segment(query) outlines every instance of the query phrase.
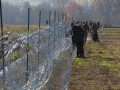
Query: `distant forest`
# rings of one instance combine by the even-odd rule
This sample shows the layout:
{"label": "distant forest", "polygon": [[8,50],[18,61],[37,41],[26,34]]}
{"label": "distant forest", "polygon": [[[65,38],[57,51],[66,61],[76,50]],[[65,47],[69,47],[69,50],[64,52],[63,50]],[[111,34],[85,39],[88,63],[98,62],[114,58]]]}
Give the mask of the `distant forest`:
{"label": "distant forest", "polygon": [[14,5],[7,2],[3,3],[2,2],[3,10],[3,20],[4,24],[13,25],[11,24],[18,25],[26,25],[27,23],[27,10],[29,6],[31,8],[30,15],[30,24],[33,25],[37,25],[38,23],[39,12],[41,9],[42,15],[42,24],[45,24],[49,17],[49,12],[51,9],[51,22],[55,21],[54,20],[54,13],[56,10],[56,21],[58,18],[58,12],[59,14],[59,19],[62,19],[62,15],[65,14],[66,14],[67,18],[73,20],[81,19],[79,20],[84,21],[90,21],[88,20],[95,21],[99,21],[103,23],[104,24],[110,24],[120,26],[120,0],[92,0],[92,2],[91,4],[85,3],[87,4],[81,5],[79,4],[74,1],[70,0],[62,0],[67,2],[65,2],[60,3],[59,1],[61,0],[56,0],[56,3],[53,4],[45,1],[36,6],[32,6],[28,3],[30,2],[24,2],[24,4],[22,5]]}
{"label": "distant forest", "polygon": [[[44,2],[40,4],[37,6],[30,6],[29,2],[25,2],[24,5],[20,6],[21,5],[13,5],[9,3],[3,3],[3,18],[4,24],[12,25],[10,24],[17,25],[25,25],[27,24],[28,10],[28,6],[30,9],[30,24],[32,25],[36,25],[38,24],[39,16],[39,12],[41,9],[41,14],[42,20],[41,18],[42,24],[45,24],[49,17],[49,11],[51,10],[52,15],[51,16],[53,16],[53,12],[54,14],[55,9],[48,4],[49,3]],[[53,17],[52,17],[52,21],[53,19]],[[58,13],[58,12],[55,12],[57,13]],[[56,10],[57,11],[59,10]]]}

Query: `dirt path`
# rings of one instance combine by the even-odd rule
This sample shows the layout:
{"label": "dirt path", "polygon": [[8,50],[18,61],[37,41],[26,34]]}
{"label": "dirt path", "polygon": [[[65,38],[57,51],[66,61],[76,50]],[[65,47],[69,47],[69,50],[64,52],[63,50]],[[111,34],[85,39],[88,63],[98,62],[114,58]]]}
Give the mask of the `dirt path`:
{"label": "dirt path", "polygon": [[68,90],[120,90],[120,29],[104,29],[99,33],[100,39],[100,43],[88,42],[85,46],[85,54],[86,58],[84,59],[74,58],[74,62],[72,67],[71,78],[70,85]]}

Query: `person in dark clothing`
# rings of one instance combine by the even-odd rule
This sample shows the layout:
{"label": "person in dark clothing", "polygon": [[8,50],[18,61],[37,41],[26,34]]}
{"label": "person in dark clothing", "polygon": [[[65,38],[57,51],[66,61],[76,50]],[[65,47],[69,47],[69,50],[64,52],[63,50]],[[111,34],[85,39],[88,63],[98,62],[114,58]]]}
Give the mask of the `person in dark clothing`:
{"label": "person in dark clothing", "polygon": [[99,31],[100,26],[100,22],[97,22],[97,25]]}
{"label": "person in dark clothing", "polygon": [[79,26],[79,22],[76,22],[77,25],[76,25],[72,28],[73,34],[72,38],[73,44],[74,45],[77,47],[77,57],[84,57],[84,47],[83,49],[84,43],[84,32],[80,25]]}
{"label": "person in dark clothing", "polygon": [[92,33],[92,38],[94,42],[99,42],[98,34],[97,29],[98,31],[98,27],[96,23],[93,23],[92,30],[93,30]]}
{"label": "person in dark clothing", "polygon": [[74,46],[73,35],[73,29],[75,25],[75,23],[73,22],[70,24],[71,28],[70,33],[72,37],[72,42]]}
{"label": "person in dark clothing", "polygon": [[92,26],[93,24],[91,20],[89,23],[89,31],[91,34],[92,30]]}
{"label": "person in dark clothing", "polygon": [[87,34],[89,31],[89,26],[87,21],[83,26],[84,34],[84,43],[86,43],[87,39]]}
{"label": "person in dark clothing", "polygon": [[71,30],[69,32],[72,37],[72,44],[73,48],[72,48],[74,52],[75,48],[75,45],[73,39],[73,27],[75,26],[74,22],[71,22],[70,27],[71,25]]}
{"label": "person in dark clothing", "polygon": [[89,23],[89,32],[92,38],[92,33],[93,29],[92,31],[93,22],[91,20]]}

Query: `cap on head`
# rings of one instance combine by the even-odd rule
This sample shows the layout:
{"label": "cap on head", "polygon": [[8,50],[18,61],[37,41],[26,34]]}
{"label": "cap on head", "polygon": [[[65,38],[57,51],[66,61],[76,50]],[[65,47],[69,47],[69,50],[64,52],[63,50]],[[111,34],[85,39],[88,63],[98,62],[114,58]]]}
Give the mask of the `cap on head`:
{"label": "cap on head", "polygon": [[80,25],[80,21],[76,21],[75,25],[76,23],[76,25]]}

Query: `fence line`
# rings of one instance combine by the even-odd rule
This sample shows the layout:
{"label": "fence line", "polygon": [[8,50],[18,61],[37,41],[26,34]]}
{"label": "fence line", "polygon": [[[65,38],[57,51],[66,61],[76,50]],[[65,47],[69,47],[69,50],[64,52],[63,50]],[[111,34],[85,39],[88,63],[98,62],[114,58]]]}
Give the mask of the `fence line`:
{"label": "fence line", "polygon": [[[1,41],[2,43],[1,44],[2,48],[1,46],[2,51],[1,49],[2,55],[2,63],[3,67],[2,65],[3,73],[3,81],[4,87],[2,88],[5,88],[5,81],[7,81],[6,78],[5,63],[5,57],[4,52],[5,54],[4,47],[4,40],[3,35],[4,37],[3,25],[2,10],[2,5],[1,0],[0,1],[0,11],[1,25],[1,35],[2,39]],[[29,70],[29,41],[30,27],[30,8],[28,8],[28,14],[27,12],[28,16],[27,20],[28,18],[27,25],[28,23],[27,27],[27,31],[28,29],[27,34],[27,41],[26,54],[27,54],[26,61],[25,60],[26,64],[25,66],[26,70],[26,73],[25,71],[26,75],[26,84],[28,82],[29,72],[28,74]],[[53,13],[54,13],[54,19],[53,17],[54,24],[57,20],[57,16],[58,18],[58,23],[60,20],[60,19],[64,20],[63,19],[64,14],[62,14],[62,18],[60,18],[60,14],[58,11],[58,17],[57,15],[56,9]],[[40,35],[41,21],[42,13],[40,9],[39,14],[39,38],[40,40]],[[48,25],[50,26],[52,21],[51,18],[52,14],[51,10],[50,9],[49,14]],[[39,48],[40,44],[39,42],[38,49],[38,66],[40,62],[39,61],[39,56],[40,58],[39,53],[40,53]],[[54,48],[55,46],[55,36],[54,38]],[[48,44],[49,48],[48,49],[50,49],[49,42]],[[50,32],[49,34],[49,39],[50,37]],[[54,32],[55,34],[55,29]],[[58,33],[59,34],[59,30]],[[59,37],[59,35],[57,36]],[[39,39],[38,41],[40,41]],[[49,51],[51,50],[47,50]],[[50,31],[50,28],[49,29]]]}

